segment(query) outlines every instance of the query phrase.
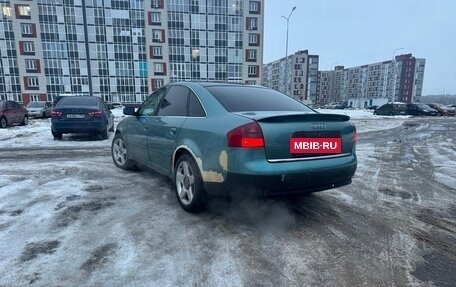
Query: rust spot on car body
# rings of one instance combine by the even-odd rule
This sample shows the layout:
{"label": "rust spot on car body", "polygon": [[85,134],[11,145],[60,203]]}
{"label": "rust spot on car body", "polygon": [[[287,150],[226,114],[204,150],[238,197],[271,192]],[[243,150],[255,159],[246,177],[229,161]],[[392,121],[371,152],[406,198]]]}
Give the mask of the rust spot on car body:
{"label": "rust spot on car body", "polygon": [[[223,172],[212,171],[210,170],[207,171],[203,169],[203,162],[201,158],[195,158],[196,161],[200,169],[202,177],[204,182],[219,183],[221,183],[225,181],[225,177],[223,173]],[[222,170],[226,172],[228,168],[228,157],[226,151],[222,151],[219,156],[219,163],[222,169]]]}

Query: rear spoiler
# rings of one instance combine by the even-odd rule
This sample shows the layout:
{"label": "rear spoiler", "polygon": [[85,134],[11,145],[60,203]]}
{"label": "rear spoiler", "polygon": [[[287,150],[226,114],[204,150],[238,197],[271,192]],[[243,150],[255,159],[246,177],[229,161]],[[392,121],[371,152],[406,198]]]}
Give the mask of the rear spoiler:
{"label": "rear spoiler", "polygon": [[250,114],[240,114],[246,116],[259,122],[269,123],[280,122],[286,122],[307,121],[311,122],[315,121],[336,122],[345,122],[350,120],[350,117],[346,115],[336,114],[327,114],[313,113],[307,114],[302,113],[298,114],[284,114],[278,115],[254,114],[256,115]]}

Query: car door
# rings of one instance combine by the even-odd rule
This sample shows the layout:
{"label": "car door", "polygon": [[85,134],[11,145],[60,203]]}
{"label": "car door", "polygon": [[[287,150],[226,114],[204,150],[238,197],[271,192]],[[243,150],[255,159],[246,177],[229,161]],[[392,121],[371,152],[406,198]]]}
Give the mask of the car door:
{"label": "car door", "polygon": [[166,174],[170,172],[172,156],[176,146],[176,142],[180,129],[186,118],[187,114],[188,98],[190,91],[187,87],[179,85],[172,85],[169,89],[164,97],[160,102],[156,116],[153,117],[149,123],[150,125],[150,130],[148,140],[148,149],[150,161],[153,166],[161,172]]}
{"label": "car door", "polygon": [[5,113],[7,120],[9,124],[14,124],[18,123],[18,111],[14,101],[6,101],[5,108],[6,106],[6,111]]}
{"label": "car door", "polygon": [[157,108],[162,98],[165,95],[166,89],[165,87],[156,91],[148,97],[140,107],[137,112],[136,116],[129,121],[127,132],[125,136],[128,143],[128,150],[131,155],[149,165],[149,155],[147,149],[148,137],[153,135],[154,131],[150,128],[151,124],[150,124],[153,119],[154,114],[157,112]]}
{"label": "car door", "polygon": [[107,117],[107,129],[109,130],[114,124],[113,114],[112,113],[108,105],[104,101],[100,99],[100,105],[104,111]]}
{"label": "car door", "polygon": [[46,116],[49,117],[51,116],[52,108],[52,103],[50,102],[46,102],[45,105]]}
{"label": "car door", "polygon": [[419,111],[418,107],[414,104],[407,104],[406,106],[406,110],[408,115],[418,115],[419,113]]}

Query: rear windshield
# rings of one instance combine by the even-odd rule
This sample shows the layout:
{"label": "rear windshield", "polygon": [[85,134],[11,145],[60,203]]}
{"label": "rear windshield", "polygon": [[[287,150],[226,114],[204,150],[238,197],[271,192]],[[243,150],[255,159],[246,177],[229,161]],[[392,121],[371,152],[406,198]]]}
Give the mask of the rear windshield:
{"label": "rear windshield", "polygon": [[89,107],[98,106],[98,103],[97,98],[93,97],[82,97],[74,96],[72,97],[62,97],[58,103],[57,105],[58,107],[67,106],[87,106]]}
{"label": "rear windshield", "polygon": [[257,87],[247,86],[243,87],[237,86],[213,86],[205,88],[225,107],[225,109],[230,112],[259,111],[290,111],[313,112],[311,109],[297,101],[283,94],[273,90]]}
{"label": "rear windshield", "polygon": [[31,102],[26,106],[29,107],[43,107],[45,103],[43,102]]}
{"label": "rear windshield", "polygon": [[431,109],[428,105],[422,104],[417,104],[417,106],[423,109]]}

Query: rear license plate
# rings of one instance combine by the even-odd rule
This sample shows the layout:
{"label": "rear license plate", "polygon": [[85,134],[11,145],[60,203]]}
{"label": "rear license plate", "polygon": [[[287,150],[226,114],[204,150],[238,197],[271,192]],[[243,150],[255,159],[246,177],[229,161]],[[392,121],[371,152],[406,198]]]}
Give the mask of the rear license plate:
{"label": "rear license plate", "polygon": [[342,152],[342,143],[341,138],[290,138],[290,153],[293,154],[337,154]]}
{"label": "rear license plate", "polygon": [[80,119],[85,118],[85,115],[83,114],[67,114],[66,116],[67,118],[76,119]]}

